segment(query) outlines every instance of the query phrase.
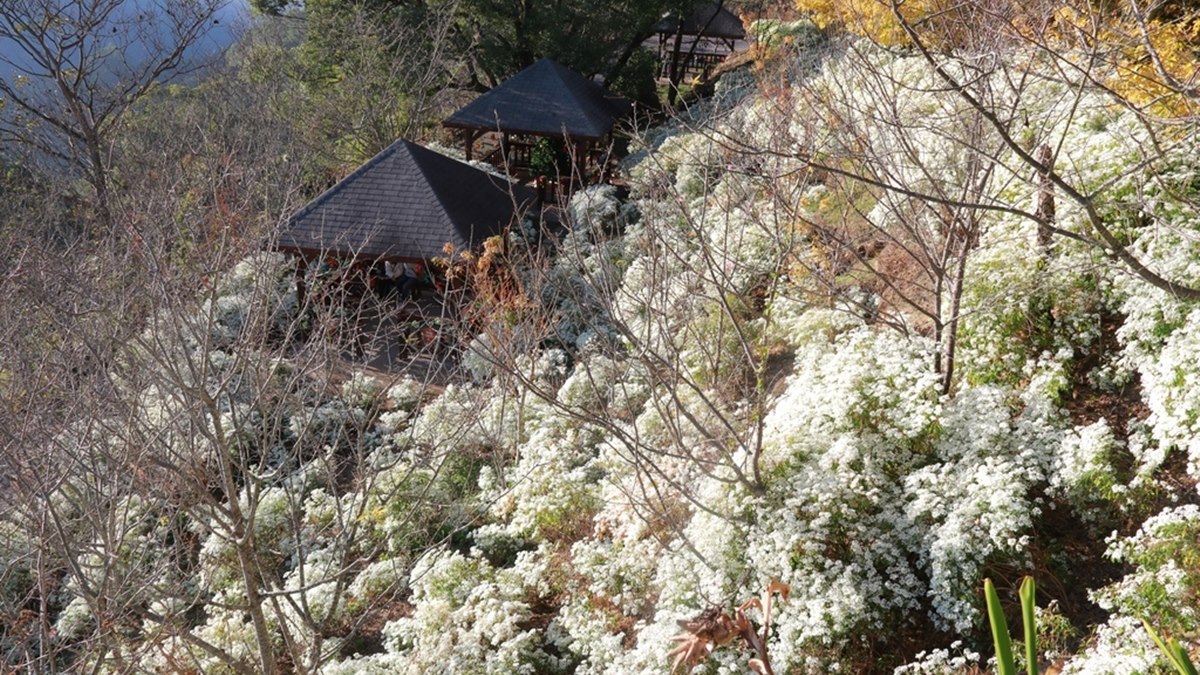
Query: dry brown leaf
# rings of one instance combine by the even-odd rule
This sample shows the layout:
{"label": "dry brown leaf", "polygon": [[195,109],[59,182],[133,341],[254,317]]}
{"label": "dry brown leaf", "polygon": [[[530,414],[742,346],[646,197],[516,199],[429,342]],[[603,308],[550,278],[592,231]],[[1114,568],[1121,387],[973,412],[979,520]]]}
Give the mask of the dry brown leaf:
{"label": "dry brown leaf", "polygon": [[712,607],[705,610],[692,619],[676,621],[678,625],[687,632],[673,638],[678,644],[669,654],[674,657],[672,673],[680,672],[680,667],[685,674],[705,659],[718,646],[726,644],[734,639],[739,633],[739,629],[731,618],[719,608]]}
{"label": "dry brown leaf", "polygon": [[679,643],[668,655],[674,657],[671,670],[673,674],[679,672],[688,673],[699,663],[706,659],[712,648],[710,643],[692,634],[686,634],[671,638]]}
{"label": "dry brown leaf", "polygon": [[[677,625],[687,632],[672,639],[679,644],[669,653],[673,660],[671,673],[688,673],[697,665],[704,661],[715,648],[728,643],[740,636],[746,644],[757,656],[749,660],[749,668],[761,675],[769,675],[773,672],[770,666],[766,652],[766,642],[769,632],[774,595],[778,594],[784,602],[789,598],[790,585],[773,579],[765,588],[761,598],[751,598],[738,607],[733,618],[717,607],[710,607],[691,619],[677,621]],[[756,608],[763,614],[763,625],[761,635],[756,632],[753,624],[746,615],[746,609]]]}

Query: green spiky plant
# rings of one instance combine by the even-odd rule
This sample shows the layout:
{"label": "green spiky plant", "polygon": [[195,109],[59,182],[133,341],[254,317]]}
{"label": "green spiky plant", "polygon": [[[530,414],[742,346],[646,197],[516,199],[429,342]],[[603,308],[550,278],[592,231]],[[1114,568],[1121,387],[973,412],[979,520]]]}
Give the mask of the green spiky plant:
{"label": "green spiky plant", "polygon": [[1187,652],[1178,641],[1172,638],[1165,642],[1144,618],[1142,622],[1146,630],[1174,668],[1181,675],[1198,675],[1197,668],[1192,662]]}
{"label": "green spiky plant", "polygon": [[[991,580],[985,579],[984,588],[989,620],[996,652],[998,675],[1018,675],[1013,654],[1011,638],[997,592]],[[1037,660],[1035,606],[1036,585],[1032,576],[1026,576],[1022,583],[1019,592],[1021,602],[1027,675],[1037,675]]]}
{"label": "green spiky plant", "polygon": [[[1017,675],[1011,639],[999,597],[991,580],[985,578],[984,589],[989,621],[993,638],[997,663],[997,675]],[[1027,675],[1038,675],[1037,660],[1035,607],[1036,585],[1032,576],[1026,576],[1019,590],[1022,613]],[[1176,639],[1163,640],[1147,621],[1143,620],[1143,625],[1179,675],[1200,675],[1185,649]]]}

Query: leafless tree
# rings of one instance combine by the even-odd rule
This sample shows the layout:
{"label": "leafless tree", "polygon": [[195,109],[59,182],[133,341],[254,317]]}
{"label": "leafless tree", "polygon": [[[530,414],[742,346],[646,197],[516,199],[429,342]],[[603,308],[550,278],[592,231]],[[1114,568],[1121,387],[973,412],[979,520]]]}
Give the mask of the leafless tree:
{"label": "leafless tree", "polygon": [[[386,380],[361,392],[341,387],[361,339],[359,315],[394,309],[395,301],[341,294],[339,287],[314,284],[302,305],[292,304],[293,268],[233,236],[211,242],[192,270],[173,269],[168,260],[131,292],[146,304],[146,316],[102,366],[90,368],[86,379],[50,386],[60,404],[53,412],[35,409],[46,391],[6,390],[2,465],[6,479],[2,525],[24,534],[12,545],[11,579],[21,585],[3,595],[2,611],[23,628],[5,636],[7,663],[47,672],[88,668],[137,671],[151,663],[173,670],[217,663],[237,672],[315,671],[338,654],[339,640],[359,630],[355,622],[378,607],[367,603],[347,613],[348,589],[358,572],[385,556],[402,569],[425,547],[441,540],[440,528],[460,526],[438,483],[454,458],[444,446],[412,448],[412,456],[380,450],[385,443],[407,444],[406,429],[397,427],[395,442],[377,437],[375,428],[386,405]],[[226,627],[252,627],[249,643],[201,628],[215,617],[229,617]],[[329,518],[314,517],[307,502],[317,487],[332,506]],[[27,348],[28,372],[51,371],[60,355],[47,354],[38,362]],[[379,511],[389,519],[387,536],[380,536]],[[415,397],[425,396],[429,383],[417,381]],[[399,599],[398,585],[384,596]],[[235,278],[227,270],[239,259]]]}
{"label": "leafless tree", "polygon": [[[893,13],[918,52],[945,86],[980,115],[1012,154],[1031,171],[1038,173],[1068,200],[1080,206],[1093,233],[1065,233],[1069,236],[1083,237],[1128,266],[1131,271],[1151,285],[1183,299],[1200,300],[1200,290],[1184,281],[1170,279],[1157,272],[1136,256],[1114,231],[1113,226],[1099,208],[1106,196],[1104,188],[1090,190],[1035,157],[1036,150],[1021,143],[1008,115],[1012,102],[1006,102],[1006,107],[999,107],[975,94],[967,82],[951,72],[944,60],[938,56],[915,26],[903,18],[897,4],[893,3]],[[1158,69],[1165,76],[1161,84],[1170,90],[1187,96],[1189,90],[1163,69],[1156,50],[1145,31],[1147,15],[1134,4],[1133,14]],[[1104,56],[1113,47],[1099,35],[1101,19],[1091,22],[1093,33],[1087,41],[1088,46],[1083,63],[1112,65]],[[1059,59],[1068,77],[1082,86],[1102,84],[1104,78],[1094,70],[1078,67],[1079,58]],[[1136,169],[1141,170],[1158,164],[1166,157],[1171,142],[1163,138],[1163,144],[1148,150],[1144,162]],[[1002,35],[1016,41],[1012,36],[1022,34],[1015,27],[996,20],[997,30],[1010,29]],[[1052,44],[1034,42],[1038,48],[1052,55],[1064,51]],[[1147,118],[1147,124],[1153,125],[1161,120]],[[1128,103],[1127,99],[1116,94],[1118,100]]]}
{"label": "leafless tree", "polygon": [[52,162],[59,162],[77,171],[91,187],[96,216],[104,228],[114,227],[112,195],[113,138],[127,112],[156,87],[193,72],[208,58],[203,43],[224,0],[181,2],[174,0],[128,3],[117,0],[4,0],[0,8],[0,137]]}
{"label": "leafless tree", "polygon": [[[1189,101],[1189,87],[1162,65],[1145,8],[1133,6],[1122,20],[1133,29],[1118,45],[1110,27],[1118,20],[1097,9],[1071,24],[1060,17],[1061,3],[1032,3],[1011,11],[986,3],[967,3],[926,21],[914,20],[894,2],[889,12],[908,42],[900,47],[880,46],[860,37],[827,35],[824,44],[804,43],[801,52],[785,54],[758,75],[759,127],[743,133],[715,117],[698,126],[729,154],[763,159],[792,157],[801,171],[833,192],[845,209],[815,216],[795,203],[786,206],[806,229],[808,244],[821,255],[807,258],[807,272],[844,301],[865,300],[856,289],[872,290],[859,311],[902,330],[927,333],[940,345],[934,365],[948,394],[954,383],[963,273],[989,222],[998,216],[1021,218],[1037,227],[1039,244],[1048,256],[1055,237],[1083,242],[1124,263],[1130,271],[1156,287],[1186,300],[1200,297],[1189,279],[1174,279],[1137,254],[1112,220],[1112,192],[1127,173],[1087,186],[1078,168],[1059,161],[1068,136],[1084,123],[1078,108],[1097,94],[1136,112],[1151,140],[1129,171],[1144,172],[1171,163],[1189,137],[1176,131],[1191,118],[1157,116],[1152,105],[1137,105],[1117,87],[1123,48],[1140,44],[1159,73],[1159,90]],[[1065,119],[1029,119],[1037,82],[1049,80],[1066,83]],[[825,59],[836,60],[845,78],[817,77]],[[1016,185],[1038,196],[1027,204],[1004,199]],[[916,113],[911,100],[936,98],[941,102]],[[922,85],[912,85],[914,61],[926,69]],[[1066,226],[1060,216],[1068,207],[1083,214]],[[1195,201],[1176,193],[1175,197],[1195,210]]]}
{"label": "leafless tree", "polygon": [[[815,215],[793,208],[794,217],[806,227],[811,241],[826,252],[807,263],[807,272],[834,295],[850,289],[848,297],[858,303],[852,288],[867,288],[873,295],[860,310],[878,321],[889,322],[901,330],[928,333],[940,348],[932,363],[946,394],[953,386],[964,281],[970,256],[984,233],[988,208],[1001,206],[994,196],[1004,187],[997,175],[1001,145],[977,111],[960,106],[914,115],[904,101],[903,88],[885,69],[867,69],[863,77],[849,84],[830,80],[822,91],[802,91],[794,102],[807,111],[801,128],[810,129],[822,118],[829,132],[793,139],[802,150],[802,160],[848,207],[841,212]],[[972,78],[975,95],[995,103],[984,62],[977,77]],[[958,152],[943,155],[928,143],[951,138],[961,145]],[[870,60],[850,47],[845,58]]]}
{"label": "leafless tree", "polygon": [[[762,490],[763,424],[771,397],[788,371],[788,361],[772,332],[771,317],[763,312],[785,281],[796,232],[770,207],[754,212],[762,193],[781,203],[797,196],[788,190],[803,188],[803,180],[783,185],[746,158],[711,144],[688,160],[718,176],[716,166],[733,177],[710,202],[695,200],[671,184],[638,184],[642,214],[616,197],[616,187],[589,188],[575,194],[569,203],[566,230],[544,239],[542,248],[522,243],[506,253],[516,288],[507,303],[485,302],[481,313],[494,319],[472,327],[482,336],[466,352],[490,363],[495,381],[553,407],[558,414],[608,438],[611,447],[633,470],[633,478],[622,486],[647,522],[681,537],[687,512],[712,508],[693,492],[697,479],[703,475],[753,494]],[[572,373],[571,391],[560,390],[561,378],[546,377],[537,362],[544,357],[566,358]]]}
{"label": "leafless tree", "polygon": [[[123,216],[140,234],[132,241],[119,232],[49,248],[27,229],[3,227],[13,264],[5,275],[3,379],[0,385],[0,541],[4,562],[0,570],[0,648],[5,666],[40,671],[187,669],[215,663],[236,672],[316,671],[336,655],[340,641],[380,627],[372,612],[388,612],[401,595],[398,585],[347,610],[349,584],[364,568],[386,558],[403,570],[423,547],[450,535],[468,511],[451,508],[441,486],[456,457],[440,444],[397,453],[380,452],[376,423],[392,405],[377,389],[352,396],[341,390],[365,342],[393,340],[399,308],[394,300],[343,292],[342,279],[310,279],[306,298],[296,299],[294,265],[262,252],[281,217],[298,206],[307,164],[294,154],[291,127],[270,119],[262,91],[235,78],[210,80],[195,90],[143,100],[144,107],[128,116],[119,141],[125,158],[138,158],[128,186],[138,197],[138,212]],[[217,614],[251,629],[245,642],[202,629]],[[306,500],[319,485],[333,505],[330,519],[306,520]],[[426,396],[436,373],[418,374],[414,397]],[[411,432],[400,426],[392,443],[404,448]],[[379,536],[379,511],[389,518],[390,535]],[[308,557],[318,546],[327,546],[328,558]],[[313,603],[315,592],[327,593],[332,602]]]}

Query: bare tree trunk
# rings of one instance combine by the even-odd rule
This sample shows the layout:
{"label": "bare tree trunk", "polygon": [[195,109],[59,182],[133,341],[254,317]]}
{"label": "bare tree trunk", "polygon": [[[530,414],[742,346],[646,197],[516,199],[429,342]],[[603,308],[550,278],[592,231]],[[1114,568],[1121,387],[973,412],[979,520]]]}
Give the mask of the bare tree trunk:
{"label": "bare tree trunk", "polygon": [[671,51],[671,61],[668,74],[668,81],[667,104],[669,108],[674,106],[678,93],[678,87],[682,79],[680,62],[681,56],[683,34],[681,21],[680,25],[675,34],[673,44]]}
{"label": "bare tree trunk", "polygon": [[960,322],[961,303],[967,260],[965,252],[956,261],[953,280],[949,300],[949,320],[947,333],[941,341],[942,349],[941,390],[943,395],[948,395],[952,391],[956,365],[957,335]]}
{"label": "bare tree trunk", "polygon": [[1055,220],[1055,210],[1054,187],[1049,176],[1053,170],[1053,151],[1047,143],[1042,143],[1038,146],[1034,158],[1040,166],[1038,172],[1039,188],[1037,205],[1035,213],[1038,227],[1037,242],[1044,255],[1048,253],[1052,240],[1053,227]]}

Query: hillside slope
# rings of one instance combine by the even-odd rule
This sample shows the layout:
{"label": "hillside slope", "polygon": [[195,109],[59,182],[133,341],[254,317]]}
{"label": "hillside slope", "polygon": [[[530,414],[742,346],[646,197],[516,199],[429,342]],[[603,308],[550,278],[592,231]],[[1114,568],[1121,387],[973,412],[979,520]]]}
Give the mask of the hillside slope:
{"label": "hillside slope", "polygon": [[[1014,54],[1005,68],[954,63],[1010,122],[998,131],[919,59],[858,44],[828,49],[812,37],[795,53],[779,53],[760,71],[726,74],[713,100],[641,138],[627,201],[610,188],[591,188],[572,199],[570,229],[549,259],[534,251],[532,232],[518,233],[486,254],[505,259],[515,292],[479,293],[474,338],[462,359],[475,380],[442,388],[356,376],[338,387],[314,386],[302,359],[321,334],[320,309],[299,303],[285,261],[267,255],[245,261],[185,312],[157,317],[113,370],[120,402],[55,442],[78,459],[2,526],[0,588],[10,608],[37,596],[35,580],[55,585],[53,629],[5,628],[0,641],[13,663],[53,642],[64,667],[146,671],[382,673],[669,673],[680,645],[714,636],[716,618],[780,580],[792,593],[775,606],[766,650],[775,672],[974,673],[988,647],[980,586],[990,576],[1012,600],[1021,574],[1038,577],[1045,658],[1069,673],[1156,673],[1158,653],[1139,620],[1194,642],[1200,619],[1200,442],[1200,311],[1147,282],[1092,241],[1098,212],[1144,264],[1180,283],[1198,282],[1195,128],[1151,123],[1096,90],[1067,83],[1032,55]],[[1047,144],[1060,179],[1091,198],[1092,212],[1034,173],[1000,132],[1013,133],[1027,153]],[[737,639],[714,651],[683,652],[699,672],[748,672],[751,652]],[[1053,233],[1045,233],[1047,194],[1054,198]]]}

